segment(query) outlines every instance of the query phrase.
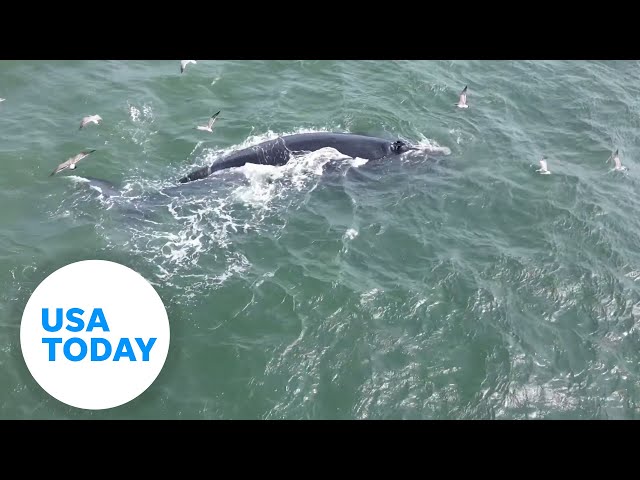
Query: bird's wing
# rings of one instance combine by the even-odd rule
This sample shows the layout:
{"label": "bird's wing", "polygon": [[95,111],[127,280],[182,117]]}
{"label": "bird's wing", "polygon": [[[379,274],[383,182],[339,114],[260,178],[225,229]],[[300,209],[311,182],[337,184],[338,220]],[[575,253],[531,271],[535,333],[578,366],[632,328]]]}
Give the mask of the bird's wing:
{"label": "bird's wing", "polygon": [[67,169],[71,163],[71,159],[70,159],[66,161],[57,166],[54,170],[50,175],[51,176],[52,176],[58,173],[63,170]]}
{"label": "bird's wing", "polygon": [[83,151],[78,154],[72,158],[73,162],[73,163],[77,163],[92,153],[95,152],[95,149],[91,149],[93,150],[89,150]]}
{"label": "bird's wing", "polygon": [[220,111],[219,111],[216,113],[210,118],[208,126],[209,126],[210,129],[211,127],[212,129],[213,125],[217,119],[217,118],[220,113]]}
{"label": "bird's wing", "polygon": [[75,164],[76,164],[81,160],[86,157],[86,154],[83,152],[76,155],[70,159],[70,163]]}

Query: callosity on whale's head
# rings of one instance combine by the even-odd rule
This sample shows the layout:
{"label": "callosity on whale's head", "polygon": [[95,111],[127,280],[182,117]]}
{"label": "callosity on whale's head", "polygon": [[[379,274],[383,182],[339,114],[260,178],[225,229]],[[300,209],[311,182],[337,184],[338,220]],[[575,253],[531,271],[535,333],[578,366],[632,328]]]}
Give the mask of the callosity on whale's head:
{"label": "callosity on whale's head", "polygon": [[391,145],[391,149],[394,153],[399,154],[409,151],[413,150],[417,150],[417,148],[412,146],[401,140],[397,140]]}

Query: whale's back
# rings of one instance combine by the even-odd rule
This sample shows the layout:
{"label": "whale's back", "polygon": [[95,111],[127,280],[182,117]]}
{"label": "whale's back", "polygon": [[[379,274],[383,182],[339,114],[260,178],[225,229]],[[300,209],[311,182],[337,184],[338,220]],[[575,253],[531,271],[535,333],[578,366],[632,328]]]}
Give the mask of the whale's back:
{"label": "whale's back", "polygon": [[302,133],[283,136],[231,153],[224,158],[210,165],[190,173],[178,181],[182,183],[204,178],[217,171],[232,168],[240,167],[248,163],[280,166],[286,164],[290,159],[292,154],[306,152],[313,152],[325,148],[332,148],[347,156],[369,160],[378,160],[392,153],[391,142],[381,138],[346,133],[326,132],[318,132],[314,133]]}
{"label": "whale's back", "polygon": [[357,157],[369,160],[376,160],[387,156],[390,152],[390,148],[391,142],[381,138],[344,133],[328,132],[319,132],[317,133],[311,133],[295,134],[282,137],[285,144],[288,149],[295,152],[302,151],[315,151],[325,148],[333,148],[343,154],[355,158]]}

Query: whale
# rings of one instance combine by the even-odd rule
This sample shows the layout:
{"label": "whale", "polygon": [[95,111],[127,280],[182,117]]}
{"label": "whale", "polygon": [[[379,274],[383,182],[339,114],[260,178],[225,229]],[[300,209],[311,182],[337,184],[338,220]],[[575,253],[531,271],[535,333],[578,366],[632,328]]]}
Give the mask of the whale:
{"label": "whale", "polygon": [[249,163],[274,166],[283,166],[295,155],[313,152],[326,148],[332,148],[349,157],[374,161],[400,155],[404,153],[419,149],[401,140],[393,141],[378,137],[356,134],[337,132],[315,132],[292,134],[278,137],[232,153],[208,166],[193,171],[177,180],[181,184],[203,179],[218,171],[233,168],[241,167]]}
{"label": "whale", "polygon": [[[276,166],[286,165],[295,155],[311,153],[326,148],[331,148],[346,156],[370,161],[383,160],[402,155],[408,152],[415,151],[435,155],[450,155],[450,150],[445,147],[418,147],[402,140],[392,140],[364,134],[333,132],[314,132],[283,135],[231,153],[205,167],[195,170],[164,187],[154,194],[157,198],[146,198],[147,208],[156,201],[161,202],[168,197],[182,196],[187,193],[184,189],[190,186],[189,190],[196,192],[203,188],[209,188],[206,184],[202,185],[195,180],[202,180],[216,172],[227,169],[241,167],[249,163]],[[122,197],[125,202],[121,207],[127,205],[132,214],[136,215],[138,207],[133,205],[132,199],[124,199],[122,190],[110,182],[93,177],[84,177],[85,184],[105,197]]]}

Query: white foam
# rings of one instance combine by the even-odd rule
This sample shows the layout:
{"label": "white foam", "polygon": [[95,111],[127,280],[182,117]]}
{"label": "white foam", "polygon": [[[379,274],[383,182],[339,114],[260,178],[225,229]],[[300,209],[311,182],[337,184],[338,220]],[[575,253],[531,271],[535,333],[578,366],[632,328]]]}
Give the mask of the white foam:
{"label": "white foam", "polygon": [[353,167],[357,168],[366,164],[369,160],[358,157],[354,157],[356,158],[351,159],[350,163]]}
{"label": "white foam", "polygon": [[314,152],[294,156],[288,163],[282,166],[276,166],[252,164],[247,164],[237,169],[248,180],[248,184],[239,187],[233,192],[233,197],[244,204],[260,208],[267,208],[274,199],[281,198],[290,187],[297,191],[301,191],[309,187],[309,183],[322,175],[324,166],[329,162],[335,160],[351,160],[351,158],[341,154],[333,148],[325,148]]}
{"label": "white foam", "polygon": [[154,112],[151,104],[145,103],[139,107],[127,101],[129,115],[131,122],[125,120],[118,123],[117,128],[118,134],[122,140],[130,140],[135,144],[143,147],[143,153],[145,153],[145,145],[150,141],[150,137],[158,133],[157,131],[153,131],[149,127],[154,121]]}
{"label": "white foam", "polygon": [[445,146],[441,146],[440,144],[435,141],[428,138],[422,134],[420,134],[420,139],[415,145],[416,147],[429,153],[447,156],[451,154],[451,149]]}
{"label": "white foam", "polygon": [[136,122],[139,120],[140,114],[140,110],[136,107],[132,105],[129,105],[129,111],[130,117],[132,121]]}
{"label": "white foam", "polygon": [[[138,253],[158,267],[156,276],[164,282],[177,281],[196,270],[202,255],[211,255],[224,259],[226,266],[224,274],[213,275],[209,272],[201,274],[200,285],[209,287],[240,273],[251,265],[235,251],[231,240],[232,236],[240,231],[253,231],[257,233],[272,228],[273,222],[266,222],[265,218],[275,209],[275,215],[280,215],[281,208],[272,209],[273,200],[284,198],[289,192],[304,190],[323,173],[323,166],[332,160],[349,158],[329,148],[307,154],[297,155],[282,167],[248,164],[235,170],[243,175],[239,186],[228,183],[223,187],[231,186],[227,194],[223,188],[214,195],[207,189],[197,196],[186,199],[179,197],[168,199],[166,208],[176,223],[152,224],[136,224],[131,234],[132,238],[127,248],[134,253]],[[249,139],[236,149],[278,137],[272,132]],[[137,183],[129,182],[124,191],[132,191]]]}
{"label": "white foam", "polygon": [[147,122],[151,123],[154,119],[153,110],[151,104],[145,103],[140,108],[134,105],[127,101],[129,112],[130,117],[133,122]]}
{"label": "white foam", "polygon": [[346,240],[347,239],[352,240],[358,236],[358,231],[352,228],[351,228],[346,231],[344,236]]}
{"label": "white foam", "polygon": [[91,181],[90,180],[80,176],[74,175],[67,175],[66,178],[75,183],[88,183]]}

